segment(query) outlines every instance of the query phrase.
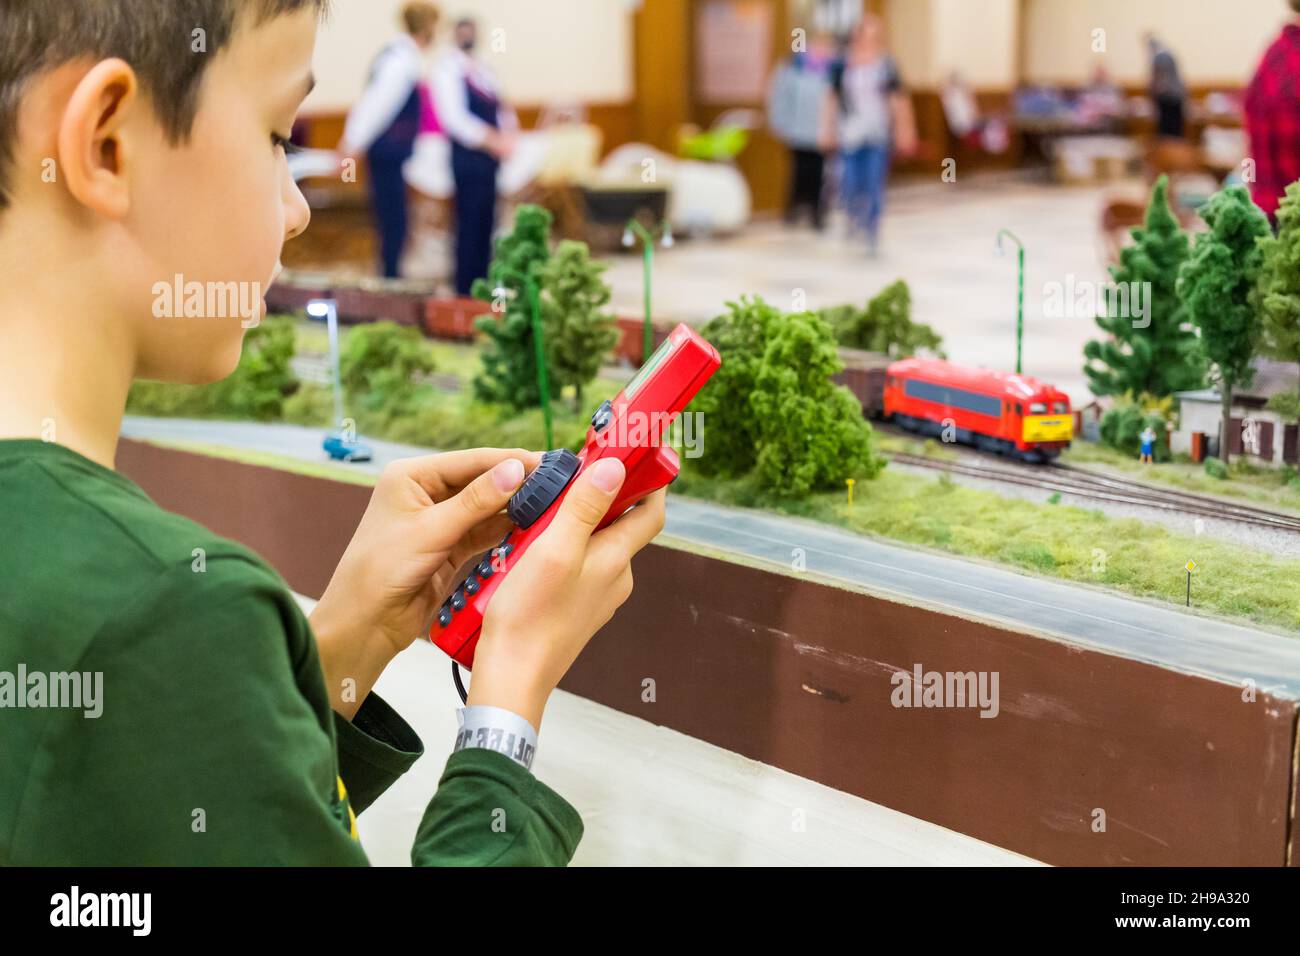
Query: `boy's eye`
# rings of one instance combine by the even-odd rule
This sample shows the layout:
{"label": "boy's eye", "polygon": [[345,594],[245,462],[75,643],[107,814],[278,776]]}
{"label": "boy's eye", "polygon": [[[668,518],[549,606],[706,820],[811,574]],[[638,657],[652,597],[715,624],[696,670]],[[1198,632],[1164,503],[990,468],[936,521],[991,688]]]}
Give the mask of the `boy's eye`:
{"label": "boy's eye", "polygon": [[273,144],[273,148],[282,148],[287,156],[301,151],[302,147],[290,141],[290,139],[273,132],[271,138]]}

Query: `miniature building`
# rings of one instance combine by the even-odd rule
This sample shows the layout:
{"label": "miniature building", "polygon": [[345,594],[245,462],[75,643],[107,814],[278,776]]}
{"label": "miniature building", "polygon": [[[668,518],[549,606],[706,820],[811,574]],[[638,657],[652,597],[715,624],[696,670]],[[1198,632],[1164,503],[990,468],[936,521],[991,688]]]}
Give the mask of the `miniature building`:
{"label": "miniature building", "polygon": [[1074,435],[1081,440],[1095,442],[1100,440],[1100,422],[1108,406],[1099,399],[1095,398],[1084,406],[1076,406],[1074,413]]}
{"label": "miniature building", "polygon": [[[1261,463],[1277,466],[1300,463],[1300,426],[1284,419],[1282,415],[1265,407],[1270,397],[1297,389],[1297,366],[1293,363],[1261,359],[1254,361],[1255,375],[1252,385],[1237,390],[1234,394],[1230,421],[1229,450],[1232,455],[1248,455]],[[1171,451],[1189,454],[1195,461],[1218,455],[1222,408],[1221,396],[1216,387],[1175,393],[1180,402],[1180,426],[1171,435]]]}

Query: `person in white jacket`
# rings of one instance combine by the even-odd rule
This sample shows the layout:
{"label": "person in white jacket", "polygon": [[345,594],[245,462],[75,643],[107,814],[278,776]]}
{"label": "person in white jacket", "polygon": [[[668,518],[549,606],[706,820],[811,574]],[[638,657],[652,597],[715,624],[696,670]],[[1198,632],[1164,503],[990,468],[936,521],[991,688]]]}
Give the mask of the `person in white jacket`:
{"label": "person in white jacket", "polygon": [[339,153],[348,159],[364,154],[367,158],[372,208],[379,234],[383,274],[387,277],[397,277],[408,230],[407,192],[402,167],[410,156],[421,125],[420,87],[424,70],[424,53],[432,46],[439,17],[438,7],[424,0],[407,3],[400,14],[405,31],[382,49],[373,63],[365,90],[348,115]]}
{"label": "person in white jacket", "polygon": [[491,238],[496,216],[497,174],[500,162],[514,150],[519,124],[514,110],[502,100],[496,78],[488,66],[472,54],[478,38],[475,21],[463,18],[455,25],[455,48],[436,66],[433,79],[434,100],[439,121],[451,144],[451,163],[456,192],[456,288],[459,295],[469,295],[475,278],[486,277],[491,255]]}

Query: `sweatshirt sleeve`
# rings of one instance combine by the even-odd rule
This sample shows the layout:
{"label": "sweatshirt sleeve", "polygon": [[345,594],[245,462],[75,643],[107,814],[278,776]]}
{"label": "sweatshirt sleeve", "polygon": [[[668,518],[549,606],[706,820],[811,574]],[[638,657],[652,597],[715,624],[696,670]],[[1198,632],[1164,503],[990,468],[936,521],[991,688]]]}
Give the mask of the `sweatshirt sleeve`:
{"label": "sweatshirt sleeve", "polygon": [[449,759],[436,792],[420,823],[412,853],[412,862],[417,865],[504,866],[565,866],[570,862],[584,831],[579,812],[529,771],[501,753],[483,748],[457,751]]}
{"label": "sweatshirt sleeve", "polygon": [[414,731],[379,695],[372,691],[350,721],[336,713],[333,714],[340,771],[354,813],[361,814],[424,754],[424,745]]}

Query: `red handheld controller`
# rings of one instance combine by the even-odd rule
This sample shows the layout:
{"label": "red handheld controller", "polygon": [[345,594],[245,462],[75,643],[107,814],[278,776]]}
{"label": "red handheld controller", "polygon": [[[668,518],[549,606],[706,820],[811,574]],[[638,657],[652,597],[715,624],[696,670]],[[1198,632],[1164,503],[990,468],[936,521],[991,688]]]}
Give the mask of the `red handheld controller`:
{"label": "red handheld controller", "polygon": [[516,526],[496,548],[482,556],[440,609],[429,638],[461,665],[472,668],[475,649],[489,600],[501,581],[548,526],[573,479],[592,462],[609,456],[622,459],[627,473],[623,486],[599,527],[610,524],[646,495],[676,479],[681,464],[673,448],[661,444],[662,435],[722,362],[716,349],[689,327],[680,323],[615,399],[603,402],[593,415],[583,449],[576,455],[565,448],[548,452],[510,500],[507,512]]}

